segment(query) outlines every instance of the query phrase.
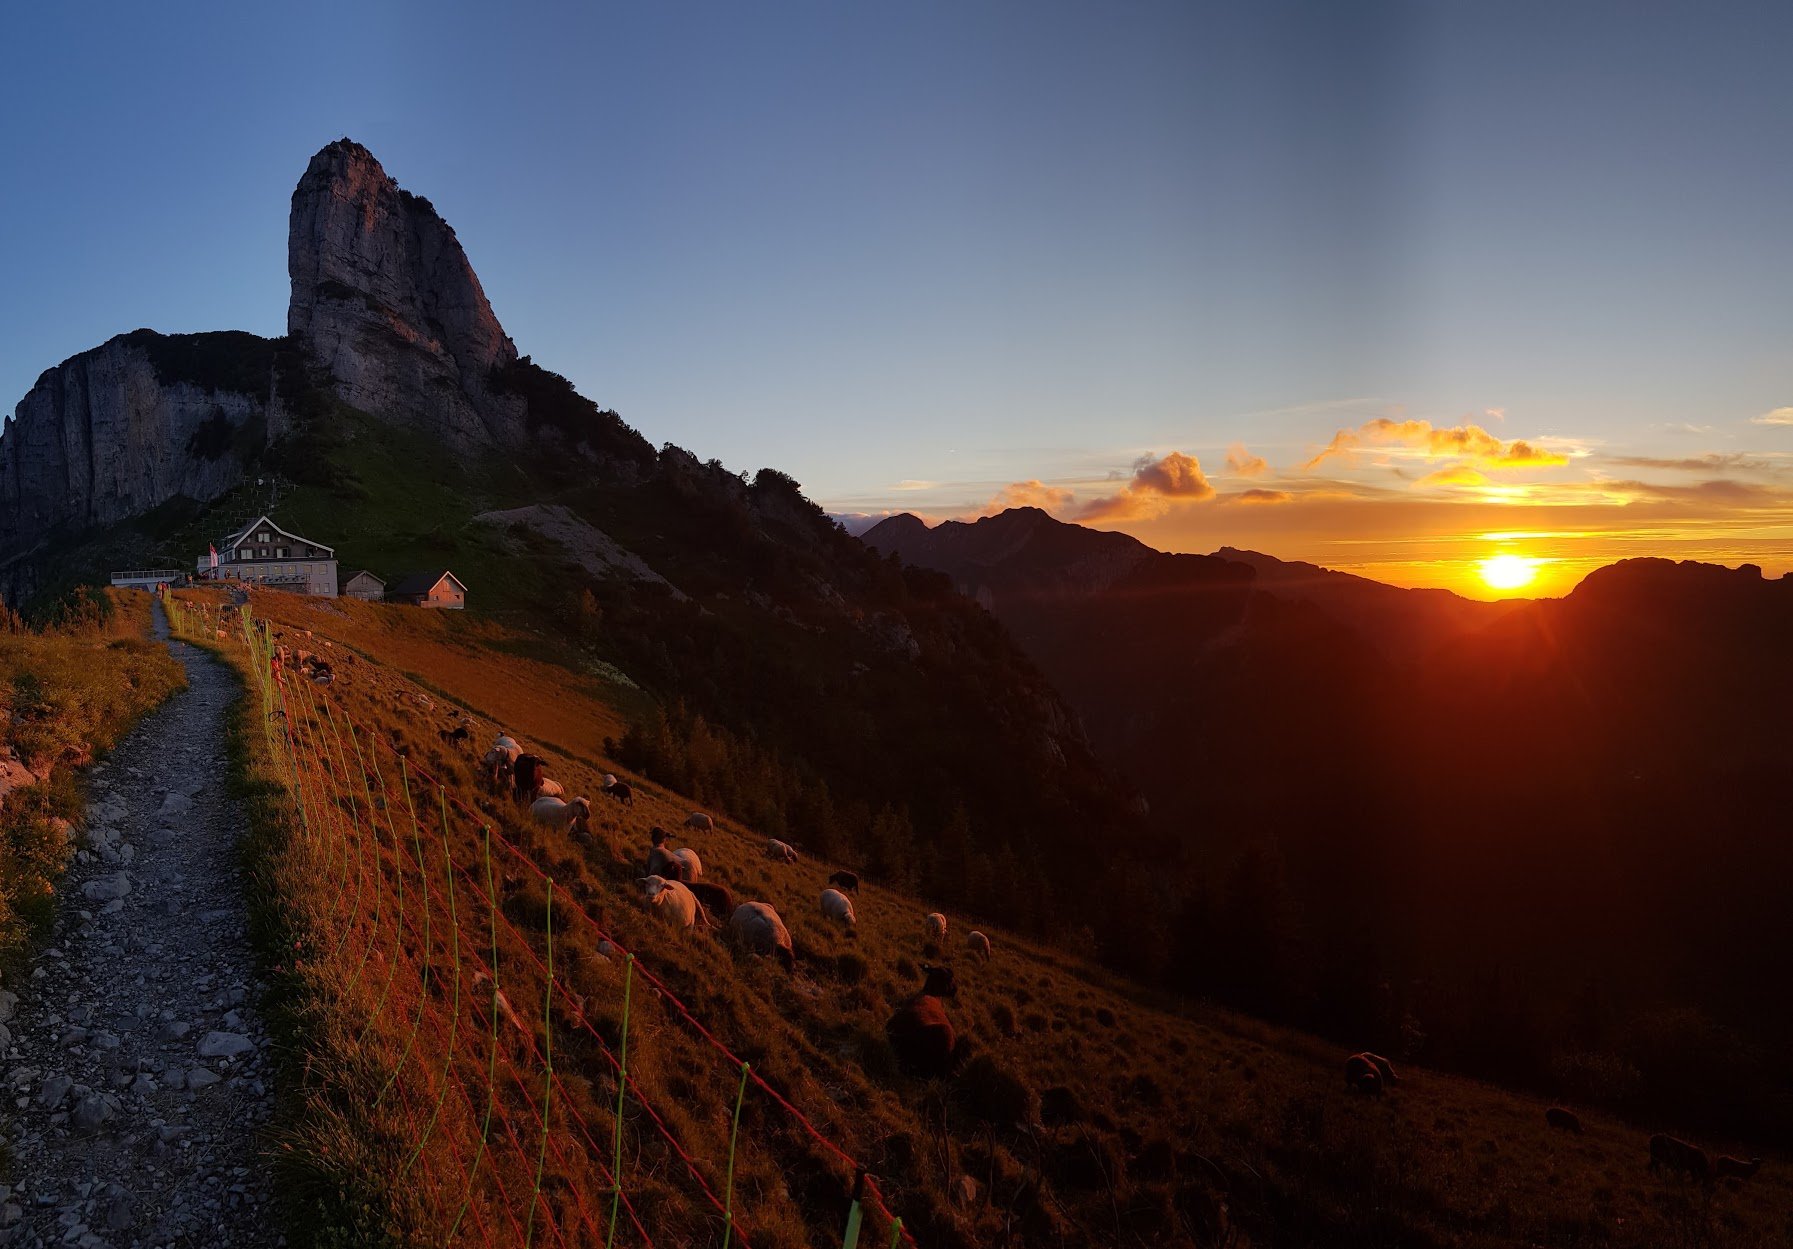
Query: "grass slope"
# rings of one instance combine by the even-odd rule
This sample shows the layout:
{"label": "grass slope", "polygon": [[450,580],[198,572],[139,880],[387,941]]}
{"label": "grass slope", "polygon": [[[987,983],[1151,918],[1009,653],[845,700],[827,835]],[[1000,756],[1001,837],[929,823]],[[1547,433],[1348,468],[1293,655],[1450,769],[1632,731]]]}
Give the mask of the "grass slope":
{"label": "grass slope", "polygon": [[[1793,1239],[1793,1181],[1778,1157],[1748,1184],[1704,1188],[1648,1174],[1645,1129],[1589,1114],[1581,1137],[1547,1130],[1541,1101],[1421,1069],[1380,1103],[1347,1095],[1336,1048],[1226,1012],[1171,1006],[1073,954],[994,930],[995,958],[986,966],[959,955],[960,995],[950,1014],[981,1056],[975,1073],[939,1089],[900,1077],[882,1035],[883,1019],[916,986],[926,900],[866,884],[856,939],[821,923],[816,897],[832,864],[771,865],[761,836],[727,819],[697,841],[711,880],[779,908],[800,955],[796,978],[734,954],[717,938],[677,933],[633,903],[652,824],[675,830],[695,804],[626,774],[602,753],[619,720],[608,686],[545,662],[501,626],[415,611],[256,593],[252,605],[299,645],[339,658],[334,686],[291,685],[301,719],[316,727],[335,709],[353,714],[492,819],[673,987],[711,1028],[875,1174],[922,1244],[1768,1247]],[[478,1142],[476,1117],[421,1071],[478,1082],[485,1056],[448,1045],[448,991],[439,977],[356,978],[323,950],[309,948],[288,972],[306,1078],[287,1151],[311,1198],[423,1244],[440,1242],[442,1199],[419,1176],[456,1174],[447,1150]],[[754,1246],[824,1244],[839,1234],[847,1176],[758,1097],[748,1097],[736,1178],[739,1209]],[[630,1065],[649,1098],[712,1179],[721,1173],[736,1075],[651,995],[636,994]],[[626,776],[641,796],[632,811],[600,804],[593,848],[533,834],[514,807],[479,795],[470,756],[443,743],[440,729],[471,715],[476,747],[507,730],[543,756],[570,793],[596,793],[600,769]],[[264,865],[294,930],[382,962],[382,920],[399,905],[391,877],[366,875],[300,837]],[[624,1183],[659,1243],[721,1244],[722,1228],[631,1102]],[[534,1046],[551,1039],[567,1097],[607,1147],[614,1082],[577,1025],[559,1014],[518,1028]],[[498,963],[518,1010],[537,1002],[545,893],[519,869],[500,884],[509,920]],[[580,1206],[608,1207],[586,1143],[563,1109],[545,1161],[544,1207],[577,1244]],[[617,1035],[621,974],[573,926],[558,939],[555,963],[601,1035]],[[413,1170],[415,1116],[400,1108],[435,1092],[443,1107],[424,1162]],[[530,1129],[524,1078],[497,1105],[503,1132]],[[432,907],[434,961],[445,964],[450,917]],[[949,956],[958,954],[973,917],[953,914]],[[398,866],[399,839],[379,837],[371,853]],[[527,1077],[528,1056],[507,1039],[504,1058]],[[482,1197],[479,1207],[501,1234],[505,1213]],[[376,1096],[399,1069],[402,1097]],[[529,1175],[511,1173],[512,1191],[528,1193]],[[1702,1142],[1737,1154],[1738,1142]]]}

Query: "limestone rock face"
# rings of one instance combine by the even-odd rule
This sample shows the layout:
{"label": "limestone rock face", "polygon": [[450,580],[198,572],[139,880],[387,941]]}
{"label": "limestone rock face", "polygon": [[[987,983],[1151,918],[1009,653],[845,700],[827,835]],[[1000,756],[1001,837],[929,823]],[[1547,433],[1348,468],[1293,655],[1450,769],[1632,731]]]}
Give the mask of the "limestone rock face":
{"label": "limestone rock face", "polygon": [[477,445],[502,439],[521,428],[523,401],[492,392],[491,371],[518,358],[515,346],[503,331],[456,236],[427,200],[402,191],[367,149],[345,138],[329,145],[315,155],[293,194],[289,230],[288,265],[291,287],[287,330],[331,377],[339,397],[375,415],[412,420],[464,444]]}
{"label": "limestone rock face", "polygon": [[[210,501],[240,481],[243,469],[239,451],[244,441],[265,442],[272,385],[272,343],[248,334],[165,336],[141,330],[116,337],[45,372],[18,406],[0,441],[0,562],[24,554],[53,531],[105,525],[134,516],[178,496]],[[228,355],[232,366],[211,376],[210,360]],[[261,427],[243,428],[260,417]]]}

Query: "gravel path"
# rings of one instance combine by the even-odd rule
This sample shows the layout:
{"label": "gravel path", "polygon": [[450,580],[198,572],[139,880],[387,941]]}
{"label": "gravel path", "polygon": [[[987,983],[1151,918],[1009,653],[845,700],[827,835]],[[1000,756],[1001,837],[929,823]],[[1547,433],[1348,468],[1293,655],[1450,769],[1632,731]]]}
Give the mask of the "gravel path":
{"label": "gravel path", "polygon": [[[0,1190],[0,1246],[267,1246],[285,1243],[273,1229],[261,1130],[270,1115],[269,1066],[235,847],[245,819],[225,793],[225,716],[238,687],[219,661],[190,645],[169,643],[191,684],[133,729],[108,759],[92,768],[87,832],[65,887],[50,943],[32,962],[29,974],[0,994],[0,1112],[7,1113]],[[166,639],[166,624],[158,603],[155,634]]]}

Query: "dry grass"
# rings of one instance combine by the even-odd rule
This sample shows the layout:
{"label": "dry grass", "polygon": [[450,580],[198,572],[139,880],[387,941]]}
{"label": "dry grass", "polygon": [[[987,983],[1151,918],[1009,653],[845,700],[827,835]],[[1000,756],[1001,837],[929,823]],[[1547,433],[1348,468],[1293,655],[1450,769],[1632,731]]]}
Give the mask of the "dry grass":
{"label": "dry grass", "polygon": [[103,624],[69,633],[0,632],[0,732],[13,760],[40,779],[7,792],[0,813],[0,961],[16,956],[53,911],[54,885],[75,849],[70,833],[85,804],[78,770],[107,749],[138,719],[185,683],[181,668],[161,645],[149,641],[150,603],[148,594],[108,591],[113,608]]}
{"label": "dry grass", "polygon": [[[1749,1184],[1702,1189],[1647,1174],[1647,1131],[1589,1114],[1580,1138],[1547,1130],[1541,1102],[1466,1080],[1418,1070],[1381,1102],[1347,1095],[1335,1049],[1219,1010],[1176,1010],[1070,954],[996,932],[988,966],[961,953],[972,919],[955,915],[946,952],[923,948],[922,901],[866,884],[855,938],[822,924],[816,900],[833,863],[771,864],[762,838],[726,819],[696,842],[711,881],[778,907],[797,940],[798,975],[734,954],[714,935],[678,933],[636,905],[633,882],[655,823],[680,834],[691,803],[625,774],[598,752],[617,721],[602,686],[524,656],[502,630],[412,610],[258,594],[253,605],[296,645],[331,655],[339,680],[326,688],[291,679],[285,688],[300,759],[310,761],[298,778],[311,816],[303,835],[266,842],[266,888],[301,947],[284,970],[305,1074],[287,1153],[306,1199],[335,1212],[317,1226],[380,1225],[415,1243],[441,1243],[469,1191],[462,1240],[594,1244],[607,1228],[615,1082],[605,1052],[620,1036],[623,969],[566,906],[570,897],[636,952],[714,1032],[878,1178],[922,1244],[1212,1244],[1413,1246],[1771,1246],[1793,1241],[1793,1185],[1780,1158]],[[624,1110],[624,1187],[656,1243],[719,1245],[724,1226],[642,1108],[650,1104],[720,1194],[737,1073],[637,979],[628,1036],[633,1090]],[[824,1245],[840,1234],[851,1175],[755,1088],[748,1091],[735,1174],[740,1229],[752,1246]],[[502,905],[496,966],[516,1022],[499,1010],[494,1130],[480,1149],[494,1022],[474,964],[491,953],[478,828],[457,815],[448,822],[447,857],[460,866],[451,923],[442,825],[421,786],[424,818],[412,829],[394,751],[447,785],[556,881],[554,968],[566,992],[544,1022],[547,893],[524,862],[498,854],[493,870]],[[512,805],[479,792],[472,755],[502,729],[542,755],[570,793],[597,793],[599,769],[623,774],[639,795],[631,811],[598,799],[592,847],[535,832]],[[916,965],[941,954],[953,959],[962,985],[952,1016],[982,1057],[977,1073],[938,1089],[896,1075],[881,1023],[918,982]],[[251,751],[270,821],[278,820],[278,733]],[[556,1070],[540,1201],[530,1229],[547,1046]],[[437,734],[449,720],[443,692],[475,719],[473,750],[452,749]],[[357,763],[347,716],[372,732]],[[377,758],[370,803],[356,789]],[[642,1239],[625,1218],[620,1244]]]}

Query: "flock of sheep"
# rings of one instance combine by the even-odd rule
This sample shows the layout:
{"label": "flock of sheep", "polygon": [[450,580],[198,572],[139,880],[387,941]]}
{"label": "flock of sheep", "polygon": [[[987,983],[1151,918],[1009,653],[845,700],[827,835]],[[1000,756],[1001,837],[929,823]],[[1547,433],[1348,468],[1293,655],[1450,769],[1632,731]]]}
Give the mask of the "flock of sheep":
{"label": "flock of sheep", "polygon": [[[735,900],[726,886],[707,879],[699,851],[689,846],[673,848],[667,830],[655,826],[642,877],[642,904],[680,930],[726,931],[729,939],[746,953],[774,958],[787,972],[796,970],[791,933],[776,909],[768,901]],[[957,995],[952,968],[922,964],[923,984],[886,1023],[886,1033],[900,1067],[912,1075],[930,1079],[950,1076],[965,1054],[943,1002]],[[514,738],[501,734],[479,761],[488,787],[527,806],[535,825],[590,843],[591,800],[584,796],[565,797],[565,788],[546,774],[543,758],[525,751]],[[861,882],[853,871],[837,871],[829,875],[818,897],[823,922],[840,925],[856,937],[857,918],[853,900]],[[944,949],[949,928],[945,915],[935,912],[923,916],[923,937],[929,948]],[[632,808],[635,794],[627,783],[605,773],[601,795]],[[798,850],[780,839],[768,838],[765,853],[775,863],[791,867],[799,862]],[[716,821],[706,812],[691,812],[683,822],[687,831],[713,835]],[[988,961],[992,954],[988,935],[972,930],[965,943],[972,956]],[[471,735],[465,725],[441,732],[444,740],[463,744]]]}

